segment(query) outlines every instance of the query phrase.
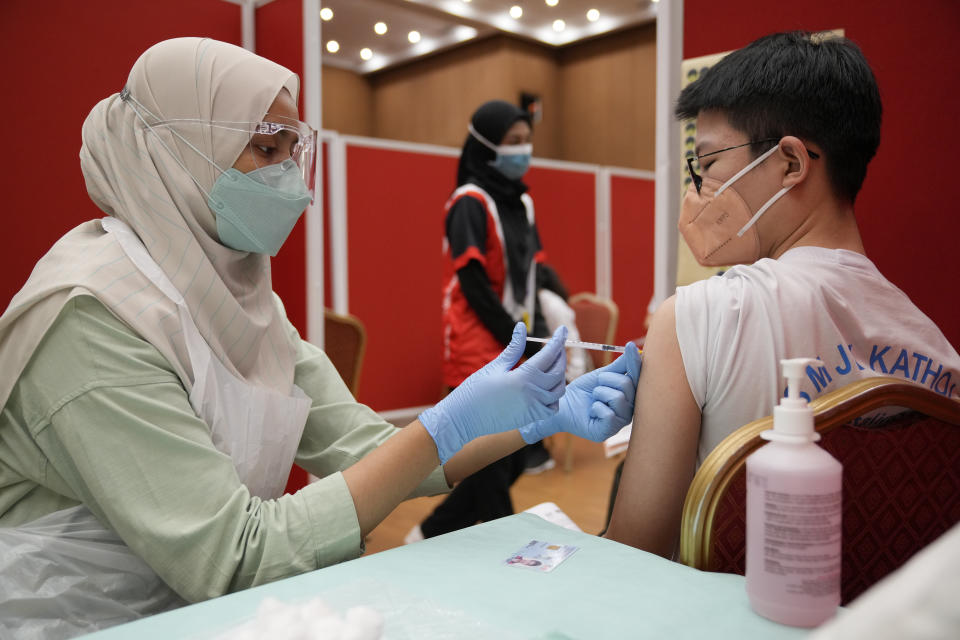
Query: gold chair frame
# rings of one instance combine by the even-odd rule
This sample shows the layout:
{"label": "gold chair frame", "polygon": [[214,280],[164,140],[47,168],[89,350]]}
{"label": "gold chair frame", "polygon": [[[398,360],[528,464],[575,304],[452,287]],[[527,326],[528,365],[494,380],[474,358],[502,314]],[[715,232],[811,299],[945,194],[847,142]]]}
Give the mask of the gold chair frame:
{"label": "gold chair frame", "polygon": [[[733,479],[744,466],[748,455],[767,442],[759,436],[762,432],[772,428],[773,420],[771,415],[742,426],[724,439],[708,456],[696,474],[688,490],[683,509],[678,560],[682,563],[701,570],[709,570],[714,546],[713,526],[717,508],[724,493]],[[826,433],[870,411],[885,406],[895,406],[911,409],[945,422],[960,425],[960,402],[949,399],[919,385],[890,378],[877,378],[859,380],[809,403],[814,412],[815,429],[821,433]]]}

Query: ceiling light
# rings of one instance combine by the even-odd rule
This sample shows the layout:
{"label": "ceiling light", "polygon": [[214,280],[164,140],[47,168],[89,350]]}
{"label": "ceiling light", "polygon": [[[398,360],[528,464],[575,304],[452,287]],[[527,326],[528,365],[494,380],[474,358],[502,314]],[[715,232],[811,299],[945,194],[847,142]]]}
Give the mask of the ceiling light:
{"label": "ceiling light", "polygon": [[546,5],[550,6],[552,7],[557,5],[559,0],[545,0]]}
{"label": "ceiling light", "polygon": [[415,43],[419,42],[421,38],[421,34],[415,30],[413,30],[408,33],[408,41],[415,44]]}
{"label": "ceiling light", "polygon": [[566,27],[565,23],[562,19],[558,19],[553,21],[553,27],[554,31],[559,32],[563,31]]}
{"label": "ceiling light", "polygon": [[336,53],[339,51],[340,47],[339,43],[335,40],[331,40],[326,43],[326,48],[329,53]]}
{"label": "ceiling light", "polygon": [[328,7],[325,7],[320,10],[320,16],[322,20],[327,21],[331,20],[334,16],[333,10]]}
{"label": "ceiling light", "polygon": [[459,25],[454,29],[453,33],[456,40],[461,41],[469,40],[477,35],[477,29],[464,25]]}
{"label": "ceiling light", "polygon": [[521,7],[517,5],[515,5],[509,8],[509,14],[512,18],[516,19],[520,19],[523,15],[523,11]]}
{"label": "ceiling light", "polygon": [[374,30],[376,34],[380,35],[384,35],[388,30],[387,25],[383,22],[377,22],[374,26]]}
{"label": "ceiling light", "polygon": [[586,14],[587,19],[591,22],[595,22],[599,19],[600,15],[599,11],[596,9],[589,9]]}
{"label": "ceiling light", "polygon": [[369,48],[362,48],[360,51],[360,56],[364,61],[370,60],[373,56],[373,51]]}

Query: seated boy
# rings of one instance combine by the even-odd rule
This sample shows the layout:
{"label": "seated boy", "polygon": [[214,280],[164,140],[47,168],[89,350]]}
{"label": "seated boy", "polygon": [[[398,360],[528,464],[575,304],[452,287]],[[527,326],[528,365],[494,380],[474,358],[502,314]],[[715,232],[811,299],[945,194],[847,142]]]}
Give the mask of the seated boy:
{"label": "seated boy", "polygon": [[886,375],[908,380],[956,398],[960,357],[938,328],[867,259],[852,207],[880,139],[881,101],[873,73],[857,45],[843,38],[822,39],[798,32],[769,35],[727,56],[681,92],[675,111],[679,119],[697,118],[696,155],[688,164],[691,183],[683,201],[679,228],[697,260],[704,265],[736,265],[721,275],[681,288],[657,309],[647,336],[630,443],[607,537],[668,557],[674,553],[679,534],[683,501],[697,465],[724,437],[742,425],[769,414],[785,390],[779,363],[782,358],[819,357],[823,364],[809,368],[805,394],[817,396],[864,377]]}

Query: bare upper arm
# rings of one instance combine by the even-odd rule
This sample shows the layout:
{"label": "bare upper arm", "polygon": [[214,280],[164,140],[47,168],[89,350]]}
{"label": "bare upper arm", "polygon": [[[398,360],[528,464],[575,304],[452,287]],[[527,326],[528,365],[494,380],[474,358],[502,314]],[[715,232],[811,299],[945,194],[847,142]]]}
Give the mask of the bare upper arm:
{"label": "bare upper arm", "polygon": [[689,387],[676,333],[675,298],[671,297],[660,306],[654,315],[645,343],[642,368],[637,392],[631,439],[607,536],[612,539],[668,557],[672,555],[678,538],[683,502],[694,472],[700,429],[701,413]]}

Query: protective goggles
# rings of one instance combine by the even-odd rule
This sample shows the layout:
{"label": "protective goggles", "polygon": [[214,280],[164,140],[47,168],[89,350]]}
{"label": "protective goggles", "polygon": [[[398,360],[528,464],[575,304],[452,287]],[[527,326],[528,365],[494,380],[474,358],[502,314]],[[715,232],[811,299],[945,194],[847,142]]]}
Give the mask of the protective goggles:
{"label": "protective goggles", "polygon": [[297,166],[310,193],[314,195],[317,146],[317,131],[302,121],[276,116],[268,116],[274,120],[257,122],[234,122],[193,119],[172,119],[151,123],[150,127],[170,127],[180,131],[192,127],[200,127],[236,133],[247,141],[241,155],[248,154],[257,169],[281,163],[288,159],[292,160]]}

